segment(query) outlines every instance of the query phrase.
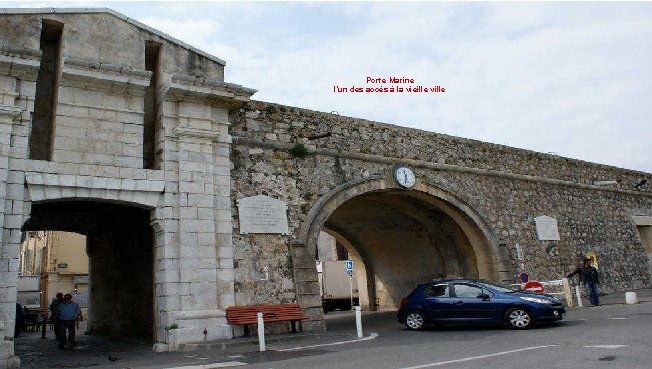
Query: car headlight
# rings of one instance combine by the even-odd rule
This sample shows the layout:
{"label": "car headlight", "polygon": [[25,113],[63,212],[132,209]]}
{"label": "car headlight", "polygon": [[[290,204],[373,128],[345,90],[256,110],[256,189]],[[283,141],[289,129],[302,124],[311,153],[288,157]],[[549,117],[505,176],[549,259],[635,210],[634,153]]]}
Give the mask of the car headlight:
{"label": "car headlight", "polygon": [[543,304],[552,304],[553,302],[549,300],[541,298],[533,297],[526,297],[520,296],[521,299],[531,302]]}

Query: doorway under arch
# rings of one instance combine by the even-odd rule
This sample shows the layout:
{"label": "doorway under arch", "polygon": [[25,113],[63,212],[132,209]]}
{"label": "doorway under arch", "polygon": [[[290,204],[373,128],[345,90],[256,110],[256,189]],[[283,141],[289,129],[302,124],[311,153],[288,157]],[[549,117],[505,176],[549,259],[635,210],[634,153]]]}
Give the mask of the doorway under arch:
{"label": "doorway under arch", "polygon": [[154,302],[153,271],[154,257],[153,232],[150,223],[150,210],[133,206],[106,202],[92,201],[60,200],[32,204],[30,217],[23,227],[23,231],[52,230],[80,233],[87,237],[87,253],[89,257],[89,281],[88,302],[89,306],[88,333],[96,335],[118,337],[134,337],[152,339],[154,320]]}

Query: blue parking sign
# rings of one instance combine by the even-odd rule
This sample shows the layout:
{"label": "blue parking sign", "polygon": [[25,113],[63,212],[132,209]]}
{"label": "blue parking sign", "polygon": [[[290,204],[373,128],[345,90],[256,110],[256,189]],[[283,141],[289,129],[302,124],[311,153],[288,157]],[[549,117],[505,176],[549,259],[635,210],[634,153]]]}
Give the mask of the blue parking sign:
{"label": "blue parking sign", "polygon": [[346,262],[346,266],[347,272],[353,270],[353,264],[352,260],[347,260]]}

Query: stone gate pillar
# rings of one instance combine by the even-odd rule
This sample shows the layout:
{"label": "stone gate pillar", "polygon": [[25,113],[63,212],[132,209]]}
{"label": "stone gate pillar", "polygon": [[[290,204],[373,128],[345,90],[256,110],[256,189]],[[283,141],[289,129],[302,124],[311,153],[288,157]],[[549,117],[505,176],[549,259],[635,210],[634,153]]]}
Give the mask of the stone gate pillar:
{"label": "stone gate pillar", "polygon": [[225,318],[225,307],[235,304],[234,289],[230,173],[230,151],[231,137],[228,132],[228,115],[230,109],[238,108],[255,91],[222,82],[192,79],[176,75],[172,77],[161,106],[161,118],[164,152],[163,165],[166,178],[166,188],[163,206],[156,209],[154,217],[155,229],[155,287],[156,291],[155,338],[158,343],[154,349],[158,351],[178,349],[179,344],[232,337],[232,331]]}
{"label": "stone gate pillar", "polygon": [[11,368],[20,366],[20,359],[14,355],[14,331],[17,291],[16,287],[19,264],[19,256],[22,233],[21,229],[27,213],[24,208],[29,208],[29,202],[25,202],[25,190],[24,186],[30,114],[25,110],[32,105],[35,91],[35,82],[38,70],[38,62],[0,54],[0,252],[0,320],[0,368]]}

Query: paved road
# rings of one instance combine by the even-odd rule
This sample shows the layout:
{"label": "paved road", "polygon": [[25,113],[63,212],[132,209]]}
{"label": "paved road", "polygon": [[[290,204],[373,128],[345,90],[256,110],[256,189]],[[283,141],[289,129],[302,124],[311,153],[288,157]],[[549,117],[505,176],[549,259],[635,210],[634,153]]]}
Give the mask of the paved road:
{"label": "paved road", "polygon": [[[414,332],[388,327],[380,327],[380,335],[377,339],[343,347],[327,347],[307,353],[302,357],[252,364],[247,368],[328,368],[332,369],[345,368],[454,368],[458,369],[475,368],[646,368],[652,367],[652,355],[650,351],[652,335],[652,303],[633,306],[608,306],[572,311],[565,322],[549,326],[544,326],[525,331],[517,331],[496,327],[477,328],[473,327],[456,327],[418,332]],[[245,357],[243,362],[253,362],[255,357]]]}
{"label": "paved road", "polygon": [[[529,368],[652,368],[652,353],[648,353],[652,339],[652,298],[637,305],[627,305],[616,303],[598,307],[571,310],[562,323],[539,327],[525,331],[516,331],[500,327],[450,327],[417,332],[408,331],[396,322],[394,313],[365,313],[364,318],[365,340],[357,340],[352,313],[327,314],[328,332],[319,334],[286,335],[282,337],[269,336],[266,353],[259,353],[256,341],[242,341],[223,350],[215,345],[199,346],[197,351],[159,354],[151,353],[151,344],[118,340],[109,340],[86,336],[80,337],[80,346],[74,350],[56,351],[54,340],[37,340],[40,333],[18,338],[15,349],[22,359],[24,368],[86,368],[109,369],[125,368],[158,369],[164,368],[209,369],[229,366],[266,369],[321,368],[390,368],[394,369],[439,368]],[[369,336],[374,331],[378,336]]]}

